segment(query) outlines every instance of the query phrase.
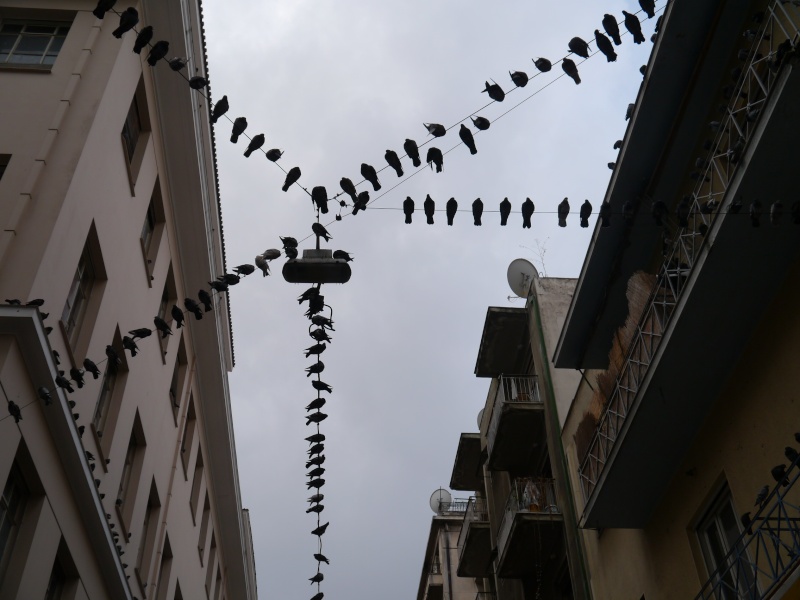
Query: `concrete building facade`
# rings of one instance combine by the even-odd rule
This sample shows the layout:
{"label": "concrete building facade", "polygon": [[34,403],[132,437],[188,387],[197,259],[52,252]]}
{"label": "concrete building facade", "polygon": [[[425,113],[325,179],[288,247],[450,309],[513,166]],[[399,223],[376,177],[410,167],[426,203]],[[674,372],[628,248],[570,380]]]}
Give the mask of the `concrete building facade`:
{"label": "concrete building facade", "polygon": [[[215,294],[213,310],[179,328],[170,311],[226,270],[209,103],[163,62],[151,67],[145,61],[149,48],[133,53],[135,31],[116,39],[111,33],[120,23],[113,11],[100,20],[93,15],[95,0],[0,0],[0,299],[0,371],[3,410],[0,425],[0,598],[94,599],[119,598],[232,600],[257,598],[249,515],[242,510],[227,375],[234,361],[227,297]],[[200,0],[142,0],[130,3],[139,11],[139,27],[153,25],[156,40],[169,40],[169,55],[188,58],[187,73],[207,75]],[[156,315],[169,322],[173,335],[139,338],[136,356],[121,341],[133,328],[153,328]],[[98,376],[85,372],[71,394],[55,383],[60,370],[74,380],[71,370],[84,370],[86,357],[98,364]],[[107,346],[120,358],[117,368],[107,356]],[[32,299],[44,299],[43,307],[25,306]]]}

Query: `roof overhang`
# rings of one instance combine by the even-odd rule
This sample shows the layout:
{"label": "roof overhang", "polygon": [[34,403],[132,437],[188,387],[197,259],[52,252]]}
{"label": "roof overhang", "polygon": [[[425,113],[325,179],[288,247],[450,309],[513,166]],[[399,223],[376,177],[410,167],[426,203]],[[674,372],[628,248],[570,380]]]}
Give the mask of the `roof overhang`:
{"label": "roof overhang", "polygon": [[523,364],[530,353],[530,347],[527,309],[519,308],[489,307],[487,313],[479,349],[475,370],[475,376],[480,377],[497,377],[505,373],[516,373],[521,372]]}

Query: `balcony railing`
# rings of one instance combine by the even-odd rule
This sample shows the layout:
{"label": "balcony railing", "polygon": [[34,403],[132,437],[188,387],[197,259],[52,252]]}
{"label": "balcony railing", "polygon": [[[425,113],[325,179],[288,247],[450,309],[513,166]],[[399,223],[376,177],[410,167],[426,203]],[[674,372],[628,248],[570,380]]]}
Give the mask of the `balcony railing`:
{"label": "balcony railing", "polygon": [[[800,567],[800,507],[797,503],[799,489],[792,491],[800,475],[800,468],[795,464],[786,481],[787,487],[778,484],[728,553],[721,562],[722,566],[714,571],[694,600],[757,600],[770,597],[787,579],[790,574]],[[794,503],[786,499],[789,494],[794,498]]]}
{"label": "balcony railing", "polygon": [[439,501],[437,514],[441,516],[447,515],[462,514],[466,512],[468,503],[468,499],[460,498],[456,498],[449,502]]}
{"label": "balcony railing", "polygon": [[538,389],[538,378],[534,376],[511,376],[501,375],[499,381],[494,402],[492,415],[487,434],[488,452],[491,454],[493,444],[495,440],[503,411],[503,404],[543,404]]}
{"label": "balcony railing", "polygon": [[781,65],[776,62],[786,51],[779,49],[779,45],[800,35],[800,11],[795,6],[775,0],[768,7],[757,32],[747,31],[745,38],[752,40],[742,72],[734,86],[723,92],[729,103],[719,122],[714,124],[716,135],[705,159],[698,159],[698,170],[691,174],[697,181],[692,198],[688,227],[680,227],[674,222],[673,243],[665,249],[665,257],[654,288],[630,344],[625,361],[581,463],[579,471],[584,497],[588,501],[593,493],[656,353],[674,310],[687,286],[690,274],[701,253],[707,232],[717,217],[737,168],[756,129],[770,93],[779,79]]}
{"label": "balcony railing", "polygon": [[458,548],[459,556],[463,556],[464,547],[467,537],[470,524],[474,522],[488,522],[488,513],[485,500],[481,498],[477,498],[473,496],[469,498],[457,544]]}
{"label": "balcony railing", "polygon": [[518,513],[528,513],[540,515],[545,517],[558,515],[560,517],[561,512],[556,500],[555,483],[553,479],[537,478],[517,478],[512,481],[512,488],[507,501],[497,537],[497,546],[500,553],[505,547],[515,518]]}

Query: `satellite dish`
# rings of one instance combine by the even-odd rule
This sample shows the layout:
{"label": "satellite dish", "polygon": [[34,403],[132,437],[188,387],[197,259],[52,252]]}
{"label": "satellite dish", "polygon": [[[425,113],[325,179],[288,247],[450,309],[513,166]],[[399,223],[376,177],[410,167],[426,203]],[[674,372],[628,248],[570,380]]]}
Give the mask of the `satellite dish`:
{"label": "satellite dish", "polygon": [[538,272],[532,263],[525,259],[520,258],[512,261],[509,266],[507,272],[507,278],[510,288],[518,297],[527,298],[533,279],[539,276]]}
{"label": "satellite dish", "polygon": [[438,514],[440,511],[440,507],[441,503],[449,504],[452,500],[451,494],[447,490],[440,488],[434,491],[429,500],[429,504],[434,513]]}
{"label": "satellite dish", "polygon": [[478,414],[477,417],[477,421],[478,429],[480,430],[484,409],[481,409]]}

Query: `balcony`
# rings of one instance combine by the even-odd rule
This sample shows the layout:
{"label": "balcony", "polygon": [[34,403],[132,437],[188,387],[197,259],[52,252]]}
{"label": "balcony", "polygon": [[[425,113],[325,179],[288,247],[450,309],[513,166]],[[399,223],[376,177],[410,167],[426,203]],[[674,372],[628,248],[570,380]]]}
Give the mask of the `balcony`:
{"label": "balcony", "polygon": [[450,482],[450,489],[462,491],[473,491],[483,490],[483,480],[480,433],[461,433]]}
{"label": "balcony", "polygon": [[490,469],[517,472],[528,470],[543,453],[546,447],[544,423],[544,407],[539,392],[536,376],[500,376],[487,436],[488,462]]}
{"label": "balcony", "polygon": [[553,479],[517,478],[512,481],[512,487],[497,536],[497,548],[498,556],[497,573],[502,578],[520,578],[535,574],[536,565],[546,560],[553,555],[560,556],[565,552],[562,515],[556,499],[555,484]]}
{"label": "balcony", "polygon": [[434,555],[428,571],[427,584],[425,592],[424,600],[443,600],[443,577],[438,553]]}
{"label": "balcony", "polygon": [[491,570],[491,545],[488,514],[485,500],[474,497],[470,497],[457,543],[459,558],[457,573],[459,577],[489,577]]}

